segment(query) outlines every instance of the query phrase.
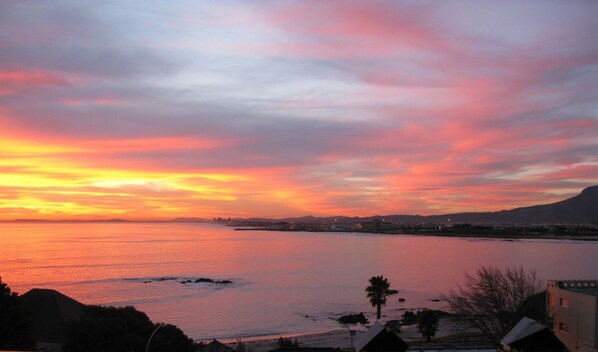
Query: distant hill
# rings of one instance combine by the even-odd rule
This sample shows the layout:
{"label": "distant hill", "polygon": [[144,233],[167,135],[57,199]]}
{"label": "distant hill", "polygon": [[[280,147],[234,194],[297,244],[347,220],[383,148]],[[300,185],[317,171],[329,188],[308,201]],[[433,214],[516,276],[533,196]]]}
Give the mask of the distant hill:
{"label": "distant hill", "polygon": [[[486,224],[520,224],[524,225],[535,224],[598,224],[598,185],[585,188],[579,195],[555,203],[518,208],[493,212],[471,212],[425,216],[419,215],[378,215],[366,217],[348,217],[344,216],[316,217],[310,215],[302,217],[293,217],[277,219],[265,218],[251,218],[247,219],[237,218],[231,219],[236,222],[263,223],[285,222],[310,223],[335,222],[349,224],[377,219],[396,223],[411,224],[434,223],[440,224],[455,223]],[[133,220],[112,219],[108,220],[53,220],[19,219],[10,221],[0,220],[0,222],[121,222],[128,222]],[[180,217],[169,221],[176,222],[211,222],[207,219],[195,217]],[[160,220],[142,222],[166,222]],[[225,222],[230,221],[230,219],[219,219]]]}
{"label": "distant hill", "polygon": [[375,219],[382,219],[386,221],[398,223],[444,223],[500,224],[598,224],[598,185],[586,188],[578,195],[568,199],[554,203],[542,205],[538,205],[494,212],[472,212],[426,216],[414,215],[379,215],[367,217],[315,217],[311,216],[279,219],[247,219],[252,221],[285,222],[297,222],[306,223],[338,221],[344,223],[354,223],[362,221],[371,221]]}
{"label": "distant hill", "polygon": [[598,186],[593,186],[585,189],[578,195],[568,199],[554,203],[543,205],[539,205],[495,212],[449,214],[441,216],[432,216],[427,218],[446,221],[446,218],[450,218],[452,222],[507,224],[579,224],[598,223]]}

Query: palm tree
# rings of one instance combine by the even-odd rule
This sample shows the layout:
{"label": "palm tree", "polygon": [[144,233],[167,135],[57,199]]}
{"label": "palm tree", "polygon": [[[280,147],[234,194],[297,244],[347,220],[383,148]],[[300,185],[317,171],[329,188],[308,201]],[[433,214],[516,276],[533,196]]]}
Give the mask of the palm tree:
{"label": "palm tree", "polygon": [[367,296],[370,300],[373,307],[377,307],[377,319],[381,319],[381,306],[386,303],[387,296],[399,293],[397,292],[399,291],[390,289],[390,284],[388,280],[382,276],[374,276],[369,279],[370,285],[366,288]]}
{"label": "palm tree", "polygon": [[417,313],[417,320],[418,330],[422,333],[422,337],[425,337],[428,342],[431,341],[431,337],[435,336],[435,334],[438,328],[438,318],[434,311],[425,309]]}

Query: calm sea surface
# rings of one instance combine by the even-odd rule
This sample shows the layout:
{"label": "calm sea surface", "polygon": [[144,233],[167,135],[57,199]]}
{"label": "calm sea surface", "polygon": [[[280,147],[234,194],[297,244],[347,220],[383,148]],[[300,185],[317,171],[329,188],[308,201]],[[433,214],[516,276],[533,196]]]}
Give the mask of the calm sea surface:
{"label": "calm sea surface", "polygon": [[[53,288],[86,304],[133,305],[148,314],[153,321],[162,321],[177,325],[194,339],[245,337],[326,331],[340,327],[333,319],[342,314],[364,311],[371,319],[375,310],[369,304],[364,291],[372,275],[385,275],[400,293],[391,297],[383,310],[388,319],[399,317],[405,308],[442,308],[444,303],[431,301],[463,281],[463,273],[485,265],[534,267],[542,278],[598,278],[598,242],[541,240],[504,241],[500,240],[356,234],[352,233],[322,233],[242,231],[210,224],[146,223],[63,223],[57,224],[1,223],[0,228],[0,277],[14,290],[22,294],[32,288]],[[204,283],[181,284],[180,281],[193,280],[201,277],[234,281],[231,285]],[[407,302],[399,303],[398,297],[405,297]]]}

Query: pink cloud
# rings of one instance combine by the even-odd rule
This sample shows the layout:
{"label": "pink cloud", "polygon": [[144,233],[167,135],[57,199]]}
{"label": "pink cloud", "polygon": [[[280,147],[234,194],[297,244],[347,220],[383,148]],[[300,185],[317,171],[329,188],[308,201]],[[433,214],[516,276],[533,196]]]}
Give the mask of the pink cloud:
{"label": "pink cloud", "polygon": [[61,100],[60,102],[65,105],[70,106],[78,107],[79,106],[87,106],[91,105],[100,106],[116,106],[121,105],[127,103],[126,100],[114,97],[104,96],[89,99],[75,98],[66,98]]}
{"label": "pink cloud", "polygon": [[[598,54],[588,29],[565,19],[551,24],[535,18],[515,28],[531,28],[530,33],[518,33],[507,26],[474,28],[458,4],[430,6],[420,3],[290,1],[261,7],[260,3],[205,10],[205,22],[185,7],[186,16],[178,17],[169,12],[155,28],[130,26],[126,11],[118,18],[104,18],[91,7],[61,6],[49,12],[27,8],[10,16],[11,40],[4,40],[0,55],[11,70],[0,71],[1,136],[17,146],[2,156],[15,164],[2,170],[15,175],[11,182],[36,173],[35,164],[63,165],[40,175],[40,186],[105,171],[106,182],[121,186],[102,191],[80,186],[73,194],[47,186],[42,191],[23,186],[20,190],[56,205],[70,199],[81,205],[100,204],[102,209],[120,208],[132,217],[169,207],[182,212],[226,213],[238,216],[335,215],[370,215],[378,213],[423,213],[500,209],[558,200],[565,193],[596,182],[596,70]],[[180,181],[197,190],[155,188],[153,178]],[[128,174],[140,175],[142,186],[115,178]],[[17,168],[25,161],[36,162],[24,171]],[[17,197],[19,190],[5,188],[6,193]],[[27,14],[28,22],[22,21],[19,14]]]}
{"label": "pink cloud", "polygon": [[[265,14],[270,22],[289,32],[298,36],[293,52],[318,55],[323,51],[314,49],[322,48],[328,53],[327,57],[332,57],[336,50],[337,59],[350,59],[356,57],[382,57],[395,54],[398,58],[406,53],[414,54],[424,49],[449,54],[460,50],[444,37],[434,27],[434,21],[428,18],[431,10],[424,6],[402,6],[398,4],[383,7],[381,3],[342,2],[296,2],[289,5],[271,7]],[[303,51],[300,45],[305,45]]]}
{"label": "pink cloud", "polygon": [[3,70],[5,71],[0,71],[0,95],[14,94],[23,90],[40,87],[49,87],[64,86],[68,85],[67,81],[52,73],[43,71]]}

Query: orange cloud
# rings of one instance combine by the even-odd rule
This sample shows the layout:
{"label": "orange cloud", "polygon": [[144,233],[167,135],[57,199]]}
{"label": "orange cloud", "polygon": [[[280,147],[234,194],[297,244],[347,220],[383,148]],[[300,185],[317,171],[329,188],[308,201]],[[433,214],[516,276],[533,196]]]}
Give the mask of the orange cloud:
{"label": "orange cloud", "polygon": [[[181,216],[194,216],[207,217],[224,215],[233,216],[250,216],[257,205],[265,215],[281,216],[300,211],[308,211],[319,196],[306,194],[290,182],[284,181],[294,170],[282,168],[246,170],[240,174],[238,170],[180,171],[152,167],[126,168],[97,167],[91,161],[95,157],[92,146],[100,152],[156,151],[156,146],[164,145],[171,149],[213,147],[219,143],[169,138],[80,143],[75,147],[31,141],[1,138],[0,168],[11,171],[0,174],[0,193],[13,194],[0,200],[0,219],[23,217],[58,219],[70,218],[87,219],[120,217],[131,219],[170,219]],[[88,160],[84,161],[83,155],[87,155]]]}
{"label": "orange cloud", "polygon": [[[166,219],[181,216],[227,216],[360,215],[494,210],[557,200],[596,182],[596,64],[598,56],[594,43],[597,23],[588,11],[553,5],[524,7],[517,21],[510,5],[476,7],[476,16],[453,1],[431,6],[423,3],[290,1],[262,7],[258,4],[211,6],[201,22],[186,9],[171,9],[182,16],[166,16],[158,27],[143,28],[154,20],[141,20],[136,31],[126,30],[138,17],[100,15],[94,7],[64,5],[69,17],[27,5],[7,17],[0,67],[0,219],[20,217]],[[541,6],[548,16],[528,20]],[[480,26],[480,18],[493,22]]]}

